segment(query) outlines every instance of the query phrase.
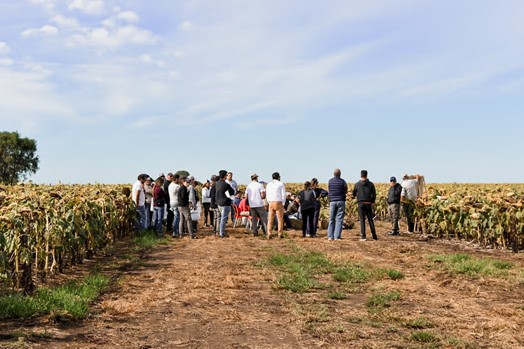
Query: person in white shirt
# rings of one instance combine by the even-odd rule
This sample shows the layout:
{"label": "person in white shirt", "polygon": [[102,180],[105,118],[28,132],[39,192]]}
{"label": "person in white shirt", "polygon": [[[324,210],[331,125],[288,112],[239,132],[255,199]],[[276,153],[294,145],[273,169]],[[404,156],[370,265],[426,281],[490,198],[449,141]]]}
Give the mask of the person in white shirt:
{"label": "person in white shirt", "polygon": [[172,236],[175,237],[179,236],[179,226],[180,216],[178,208],[178,192],[180,188],[180,176],[178,173],[173,176],[173,181],[169,184],[168,191],[170,199],[170,209],[174,215],[173,219]]}
{"label": "person in white shirt", "polygon": [[[208,227],[210,225],[213,223],[213,211],[210,210],[211,202],[211,195],[210,188],[211,184],[209,180],[205,180],[207,181],[203,184],[202,193],[202,202],[204,209],[204,227]],[[208,224],[208,216],[209,218],[209,225]]]}
{"label": "person in white shirt", "polygon": [[268,227],[267,234],[268,238],[272,238],[272,233],[274,218],[276,213],[278,225],[278,237],[283,239],[284,213],[284,206],[286,199],[286,192],[284,184],[280,180],[280,176],[278,172],[272,173],[272,181],[266,185],[266,197],[269,204],[268,217]]}
{"label": "person in white shirt", "polygon": [[264,200],[266,197],[266,191],[263,185],[258,182],[258,174],[251,174],[251,182],[246,188],[246,196],[248,204],[250,208],[250,214],[252,217],[252,227],[253,236],[258,236],[258,221],[259,219],[264,233],[268,232],[267,231],[267,226],[268,216],[267,211],[264,204]]}
{"label": "person in white shirt", "polygon": [[146,174],[138,174],[137,180],[134,184],[132,188],[132,200],[136,206],[137,216],[137,220],[135,226],[135,232],[138,233],[143,230],[146,229],[145,225],[146,219],[145,214],[146,216],[145,207],[145,199],[144,184],[146,179],[150,177]]}
{"label": "person in white shirt", "polygon": [[420,176],[418,175],[411,177],[406,174],[403,177],[403,181],[401,184],[402,188],[401,195],[401,201],[405,217],[406,217],[408,226],[408,233],[413,233],[415,228],[414,217],[414,211],[416,202],[418,198],[417,184]]}
{"label": "person in white shirt", "polygon": [[[238,185],[236,181],[234,180],[233,179],[233,173],[231,172],[227,172],[226,179],[225,181],[232,187],[234,191],[233,195],[236,195],[238,192]],[[231,210],[231,219],[234,223],[235,217],[234,217],[235,215],[234,210]]]}

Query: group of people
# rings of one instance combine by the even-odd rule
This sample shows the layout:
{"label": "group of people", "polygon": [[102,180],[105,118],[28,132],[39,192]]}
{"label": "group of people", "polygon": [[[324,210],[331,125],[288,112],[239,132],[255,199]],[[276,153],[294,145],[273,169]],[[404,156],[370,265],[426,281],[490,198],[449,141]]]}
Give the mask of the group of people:
{"label": "group of people", "polygon": [[[321,199],[327,197],[329,201],[329,220],[327,236],[329,240],[339,240],[341,237],[346,209],[346,200],[350,197],[357,200],[360,220],[360,229],[361,241],[366,241],[366,221],[367,219],[373,240],[378,240],[373,219],[374,215],[373,208],[376,198],[376,190],[374,184],[370,181],[366,170],[361,170],[361,177],[349,194],[347,182],[342,178],[340,169],[335,169],[332,177],[328,183],[328,190],[321,189],[316,178],[305,182],[301,191],[294,196],[287,192],[278,172],[274,172],[269,183],[259,182],[256,172],[250,176],[251,181],[247,186],[244,193],[240,192],[232,172],[221,170],[218,174],[203,182],[201,196],[197,195],[195,178],[191,176],[181,178],[179,174],[161,174],[154,181],[146,174],[139,174],[132,190],[132,198],[137,210],[137,220],[135,228],[137,232],[144,229],[154,229],[159,235],[163,235],[163,222],[165,221],[168,233],[175,237],[181,237],[185,234],[196,239],[196,232],[202,209],[204,213],[203,221],[204,227],[212,227],[215,234],[221,237],[226,237],[226,228],[229,217],[234,221],[239,212],[245,212],[244,216],[250,219],[250,225],[253,236],[257,236],[260,227],[269,240],[275,236],[282,238],[284,229],[290,227],[290,219],[302,219],[302,237],[313,237],[317,236],[321,205]],[[414,229],[413,212],[418,195],[416,186],[418,178],[405,175],[402,184],[397,183],[396,177],[390,177],[390,187],[387,197],[389,213],[392,225],[391,235],[400,235],[399,220],[402,205],[408,225],[408,231],[412,233]]]}

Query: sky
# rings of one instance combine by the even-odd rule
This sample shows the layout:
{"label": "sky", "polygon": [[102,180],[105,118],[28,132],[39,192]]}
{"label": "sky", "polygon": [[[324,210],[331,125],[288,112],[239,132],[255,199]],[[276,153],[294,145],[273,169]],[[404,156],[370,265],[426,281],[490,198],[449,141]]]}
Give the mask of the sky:
{"label": "sky", "polygon": [[390,176],[401,177],[404,173],[425,175],[426,182],[478,182],[493,183],[524,182],[524,112],[524,0],[368,0],[305,0],[1,0],[0,5],[0,131],[14,131],[37,141],[40,170],[27,178],[36,183],[133,183],[140,172],[153,176],[185,169],[201,181],[223,169],[232,171],[238,183],[248,183],[252,172],[267,182],[276,170],[285,182],[302,182],[316,176],[320,182],[327,182],[337,167],[348,182],[358,181],[361,169],[367,169],[373,182],[387,182]]}

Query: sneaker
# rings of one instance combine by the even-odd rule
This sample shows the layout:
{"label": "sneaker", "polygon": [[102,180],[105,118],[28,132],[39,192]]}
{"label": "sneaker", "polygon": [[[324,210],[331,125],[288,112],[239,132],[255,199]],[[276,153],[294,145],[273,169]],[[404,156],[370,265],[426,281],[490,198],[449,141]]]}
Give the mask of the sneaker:
{"label": "sneaker", "polygon": [[374,235],[373,240],[377,241],[379,239],[377,238],[379,237],[375,236]]}
{"label": "sneaker", "polygon": [[329,237],[328,240],[329,241],[333,241],[333,238]]}
{"label": "sneaker", "polygon": [[389,235],[396,236],[400,235],[400,232],[396,231],[398,232],[390,231],[392,232],[388,232]]}
{"label": "sneaker", "polygon": [[367,239],[365,238],[361,238],[360,241],[367,241]]}
{"label": "sneaker", "polygon": [[310,234],[306,234],[305,237],[311,237],[311,235]]}

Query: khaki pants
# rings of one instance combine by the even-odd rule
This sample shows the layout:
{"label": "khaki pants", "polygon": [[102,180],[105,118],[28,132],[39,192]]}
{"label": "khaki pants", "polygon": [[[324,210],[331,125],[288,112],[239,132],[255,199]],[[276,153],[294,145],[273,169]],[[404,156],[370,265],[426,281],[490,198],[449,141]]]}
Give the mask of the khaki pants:
{"label": "khaki pants", "polygon": [[284,223],[284,215],[285,209],[284,211],[283,203],[279,201],[279,202],[269,202],[268,219],[268,226],[267,233],[268,237],[271,237],[272,233],[275,214],[277,215],[278,229],[278,236],[281,237],[282,235]]}

